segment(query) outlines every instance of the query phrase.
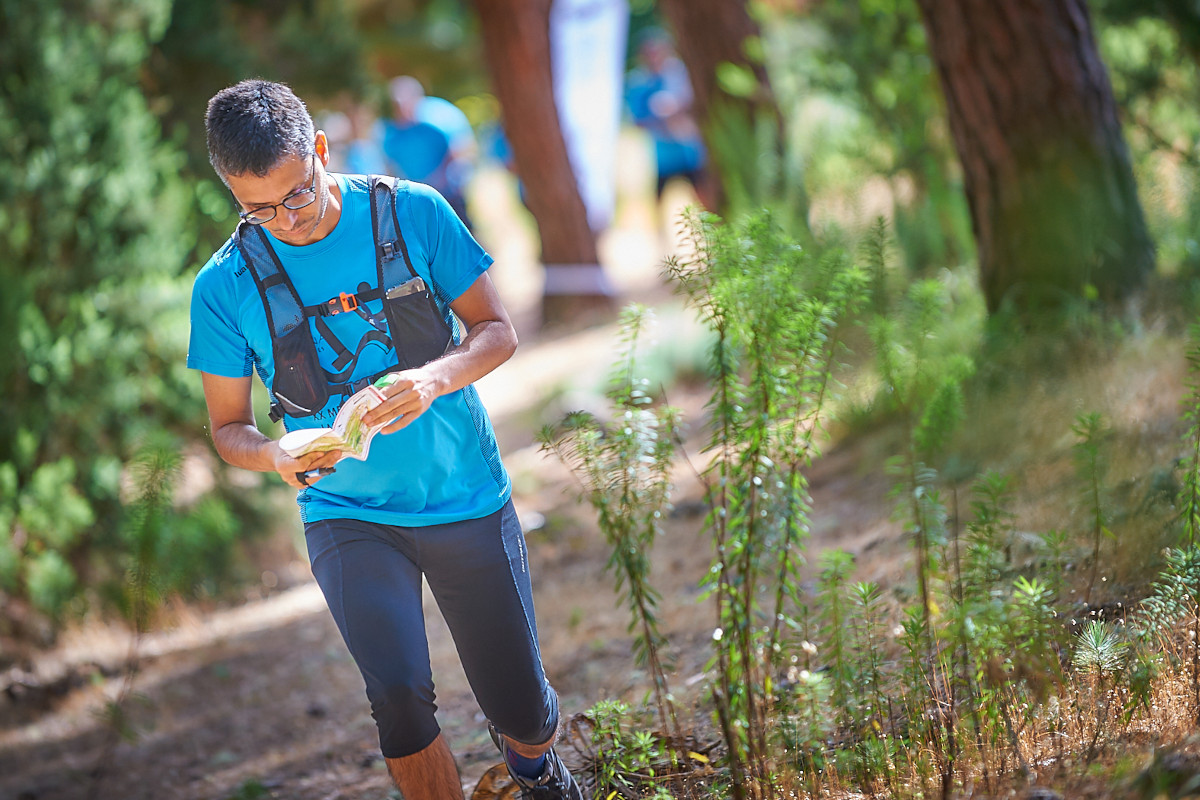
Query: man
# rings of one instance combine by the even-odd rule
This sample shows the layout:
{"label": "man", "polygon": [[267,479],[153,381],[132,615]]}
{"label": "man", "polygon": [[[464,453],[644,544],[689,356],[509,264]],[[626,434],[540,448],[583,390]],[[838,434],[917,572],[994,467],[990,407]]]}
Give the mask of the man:
{"label": "man", "polygon": [[[276,474],[296,489],[313,571],[343,637],[363,676],[390,774],[407,800],[463,798],[457,767],[434,717],[434,693],[421,607],[421,579],[425,576],[451,630],[466,673],[496,742],[525,799],[583,798],[552,746],[558,722],[557,696],[546,680],[538,651],[526,552],[491,427],[471,383],[509,358],[516,346],[515,332],[486,271],[493,259],[479,247],[441,196],[428,187],[399,181],[394,190],[395,241],[375,240],[380,208],[391,210],[389,187],[380,195],[368,178],[328,173],[329,144],[301,101],[282,84],[252,79],[220,91],[208,104],[206,124],[210,161],[232,194],[242,220],[235,233],[198,274],[193,291],[189,367],[201,371],[215,449],[231,465]],[[385,425],[364,462],[322,453],[293,458],[257,429],[251,403],[251,368],[258,372],[289,429],[327,426],[351,389],[389,374],[384,401],[364,422]],[[412,273],[403,284],[382,286],[385,265]],[[431,349],[438,357],[409,364],[412,353]]]}
{"label": "man", "polygon": [[626,103],[634,123],[649,133],[654,146],[656,173],[656,196],[660,201],[668,183],[675,177],[683,177],[691,183],[700,202],[712,209],[712,190],[706,170],[706,153],[700,131],[692,113],[693,97],[691,83],[684,65],[675,54],[669,37],[659,28],[650,28],[639,34],[637,50],[639,65],[627,77]]}
{"label": "man", "polygon": [[466,205],[465,190],[471,176],[477,152],[475,136],[467,117],[457,106],[445,99],[426,95],[424,87],[415,77],[405,75],[393,79],[389,86],[392,103],[393,116],[382,123],[382,149],[392,167],[400,177],[430,185],[442,194],[467,226],[471,226]]}

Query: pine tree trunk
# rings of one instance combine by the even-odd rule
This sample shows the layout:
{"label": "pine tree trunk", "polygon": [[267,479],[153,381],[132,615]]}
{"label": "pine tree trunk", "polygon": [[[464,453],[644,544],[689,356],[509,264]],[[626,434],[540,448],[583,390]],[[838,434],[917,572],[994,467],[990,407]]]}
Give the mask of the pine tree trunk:
{"label": "pine tree trunk", "polygon": [[1153,249],[1145,224],[1108,74],[1099,56],[1084,0],[1043,0],[1036,2],[981,0],[918,0],[945,97],[951,129],[962,166],[978,249],[982,286],[990,312],[1007,304],[1024,313],[1084,296],[1092,288],[1111,303],[1141,284],[1154,265]]}
{"label": "pine tree trunk", "polygon": [[613,310],[612,292],[598,261],[597,247],[569,160],[554,100],[549,31],[550,0],[475,0],[481,26],[484,54],[500,104],[504,130],[512,149],[516,170],[523,184],[526,204],[537,222],[546,277],[542,308],[544,325],[578,321],[580,315]]}
{"label": "pine tree trunk", "polygon": [[[721,211],[730,191],[743,192],[750,201],[761,199],[763,176],[759,175],[757,160],[752,156],[758,143],[755,131],[761,123],[773,126],[777,135],[781,130],[781,120],[764,65],[747,54],[747,44],[757,41],[760,34],[758,25],[749,13],[747,0],[660,0],[660,8],[673,33],[677,52],[688,70],[694,93],[694,108],[709,152],[714,193]],[[724,63],[735,65],[754,77],[758,85],[749,95],[733,96],[721,88],[717,69]]]}

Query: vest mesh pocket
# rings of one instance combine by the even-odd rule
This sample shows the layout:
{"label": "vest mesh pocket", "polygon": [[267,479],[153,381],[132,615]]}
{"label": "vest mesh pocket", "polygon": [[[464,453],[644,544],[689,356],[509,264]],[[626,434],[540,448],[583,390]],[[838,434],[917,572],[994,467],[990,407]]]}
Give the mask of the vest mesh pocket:
{"label": "vest mesh pocket", "polygon": [[274,342],[275,375],[273,381],[272,392],[287,414],[294,417],[307,416],[318,412],[324,407],[330,397],[329,386],[319,362],[314,341],[306,324],[297,326]]}
{"label": "vest mesh pocket", "polygon": [[384,300],[384,307],[394,347],[402,369],[419,367],[443,355],[450,344],[451,332],[428,290]]}

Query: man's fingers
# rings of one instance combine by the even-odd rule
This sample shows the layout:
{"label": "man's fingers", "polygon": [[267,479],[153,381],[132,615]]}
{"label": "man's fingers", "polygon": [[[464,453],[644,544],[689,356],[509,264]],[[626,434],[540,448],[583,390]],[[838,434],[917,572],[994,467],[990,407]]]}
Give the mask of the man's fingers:
{"label": "man's fingers", "polygon": [[316,483],[324,477],[335,472],[335,468],[331,466],[315,467],[306,470],[298,471],[294,473],[296,481],[300,487],[307,487]]}
{"label": "man's fingers", "polygon": [[364,421],[371,426],[393,419],[405,413],[408,398],[402,395],[398,395],[390,398],[386,401],[373,409],[364,417]]}
{"label": "man's fingers", "polygon": [[388,434],[393,433],[407,426],[415,418],[416,414],[404,414],[387,426],[381,429],[381,433]]}
{"label": "man's fingers", "polygon": [[333,450],[317,454],[310,460],[306,460],[304,465],[306,470],[310,470],[318,468],[333,467],[340,459],[342,454],[342,450]]}
{"label": "man's fingers", "polygon": [[374,425],[386,422],[389,423],[387,428],[381,430],[385,433],[390,433],[399,428],[392,427],[391,422],[397,418],[410,420],[421,413],[420,403],[412,393],[395,397],[375,408],[364,419],[368,425]]}

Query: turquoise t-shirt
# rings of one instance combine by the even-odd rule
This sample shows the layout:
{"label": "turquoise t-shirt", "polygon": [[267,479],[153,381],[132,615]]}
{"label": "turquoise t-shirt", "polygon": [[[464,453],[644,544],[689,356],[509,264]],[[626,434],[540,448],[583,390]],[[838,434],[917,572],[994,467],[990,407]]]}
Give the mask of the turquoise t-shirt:
{"label": "turquoise t-shirt", "polygon": [[[501,508],[510,497],[510,481],[501,461],[492,427],[473,385],[438,398],[415,422],[397,432],[373,437],[368,460],[342,459],[335,473],[297,494],[303,521],[345,518],[405,526],[423,526],[483,517]],[[187,364],[190,368],[225,377],[248,377],[255,370],[266,386],[271,387],[274,373],[271,339],[261,298],[243,257],[231,238],[196,275],[191,303],[191,333]],[[342,194],[342,214],[334,230],[322,240],[305,246],[291,246],[267,235],[304,305],[311,305],[377,285],[368,180],[362,176],[334,175]],[[400,181],[397,190],[397,216],[414,270],[446,300],[458,298],[491,265],[492,259],[473,238],[444,199],[427,185]],[[361,309],[324,318],[336,338],[352,353],[365,342],[349,380],[368,377],[397,363],[393,349],[363,336],[371,330],[386,330],[381,299],[364,304]],[[337,397],[316,415],[300,418],[284,417],[286,429],[330,426],[342,398]],[[337,352],[309,320],[321,365],[334,374]]]}

